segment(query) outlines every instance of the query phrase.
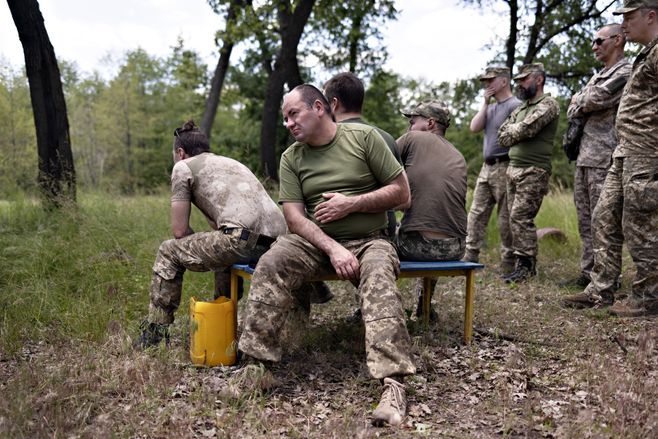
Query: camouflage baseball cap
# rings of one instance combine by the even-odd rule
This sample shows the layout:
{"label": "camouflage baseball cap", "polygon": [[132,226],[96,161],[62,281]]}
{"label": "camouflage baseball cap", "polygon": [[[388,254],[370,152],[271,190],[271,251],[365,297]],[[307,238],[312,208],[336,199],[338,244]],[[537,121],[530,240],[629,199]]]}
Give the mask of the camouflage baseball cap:
{"label": "camouflage baseball cap", "polygon": [[420,116],[433,119],[447,128],[450,124],[451,116],[448,106],[444,102],[436,100],[423,102],[412,108],[400,110],[402,114],[406,117]]}
{"label": "camouflage baseball cap", "polygon": [[647,8],[658,9],[658,0],[623,0],[623,7],[614,11],[612,15],[621,15],[625,13],[631,12],[637,9],[642,8]]}
{"label": "camouflage baseball cap", "polygon": [[530,64],[526,64],[521,67],[518,74],[514,76],[514,80],[516,81],[524,79],[532,73],[543,72],[545,71],[542,63],[532,63]]}
{"label": "camouflage baseball cap", "polygon": [[509,68],[502,66],[490,66],[485,69],[484,75],[483,73],[479,78],[480,81],[488,80],[489,79],[493,79],[497,77],[503,77],[510,78],[510,72]]}

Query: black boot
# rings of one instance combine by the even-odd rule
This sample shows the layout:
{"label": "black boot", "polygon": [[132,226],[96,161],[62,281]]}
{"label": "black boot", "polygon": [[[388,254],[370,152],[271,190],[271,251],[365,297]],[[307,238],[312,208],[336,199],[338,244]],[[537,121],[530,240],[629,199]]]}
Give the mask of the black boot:
{"label": "black boot", "polygon": [[536,276],[536,260],[534,257],[530,257],[519,256],[517,259],[515,270],[510,274],[502,278],[507,283],[518,283],[523,282],[527,280],[531,277]]}
{"label": "black boot", "polygon": [[[418,302],[416,310],[416,317],[422,320],[424,308],[423,303],[423,294],[421,289],[418,293]],[[429,318],[430,322],[434,322],[438,321],[438,315],[434,309],[431,305],[431,299],[433,293],[430,297],[430,307]]]}
{"label": "black boot", "polygon": [[138,339],[133,342],[133,348],[143,350],[153,346],[156,346],[164,339],[167,346],[169,346],[169,325],[163,324],[150,323],[145,319],[140,325],[140,329],[141,333]]}

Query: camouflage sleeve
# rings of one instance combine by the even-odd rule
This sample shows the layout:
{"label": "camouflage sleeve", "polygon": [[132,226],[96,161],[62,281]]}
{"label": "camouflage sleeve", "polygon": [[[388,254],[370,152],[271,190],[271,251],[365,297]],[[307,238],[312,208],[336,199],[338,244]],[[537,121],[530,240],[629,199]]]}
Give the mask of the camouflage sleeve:
{"label": "camouflage sleeve", "polygon": [[567,116],[569,119],[583,115],[582,109],[578,103],[582,96],[583,90],[582,90],[573,95],[567,110]]}
{"label": "camouflage sleeve", "polygon": [[631,66],[628,64],[617,69],[609,78],[602,82],[586,86],[580,94],[575,102],[580,108],[583,113],[589,113],[603,110],[617,106],[619,103],[623,89],[630,74]]}
{"label": "camouflage sleeve", "polygon": [[173,168],[172,172],[171,181],[172,194],[171,201],[191,201],[192,197],[192,187],[194,179],[192,172],[187,164],[183,161],[179,161]]}
{"label": "camouflage sleeve", "polygon": [[499,128],[498,133],[498,137],[499,145],[503,147],[509,148],[514,143],[511,143],[511,138],[509,134],[511,130],[510,127],[514,125],[514,121],[516,120],[516,115],[520,110],[521,106],[519,106],[507,117],[503,123]]}
{"label": "camouflage sleeve", "polygon": [[536,136],[543,128],[554,120],[559,116],[559,105],[555,99],[548,97],[537,104],[533,111],[529,112],[523,119],[517,122],[510,116],[501,126],[499,130],[499,144],[504,147],[510,147],[524,140]]}

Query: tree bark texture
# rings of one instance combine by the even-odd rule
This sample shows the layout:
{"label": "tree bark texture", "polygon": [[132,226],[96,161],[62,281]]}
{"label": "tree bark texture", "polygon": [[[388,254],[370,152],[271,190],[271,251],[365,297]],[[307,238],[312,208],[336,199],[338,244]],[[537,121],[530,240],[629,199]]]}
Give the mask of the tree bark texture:
{"label": "tree bark texture", "polygon": [[276,158],[276,134],[280,111],[280,106],[285,84],[291,89],[303,82],[299,68],[297,57],[297,51],[300,40],[316,0],[301,0],[293,10],[289,0],[278,0],[278,21],[281,38],[281,46],[275,58],[273,67],[268,79],[262,117],[260,145],[262,171],[265,176],[278,182],[278,164]]}
{"label": "tree bark texture", "polygon": [[67,112],[58,65],[54,50],[47,33],[37,0],[8,0],[8,4],[23,47],[35,124],[39,163],[38,182],[45,200],[51,207],[57,207],[67,202],[74,202],[76,197],[75,170],[71,148]]}

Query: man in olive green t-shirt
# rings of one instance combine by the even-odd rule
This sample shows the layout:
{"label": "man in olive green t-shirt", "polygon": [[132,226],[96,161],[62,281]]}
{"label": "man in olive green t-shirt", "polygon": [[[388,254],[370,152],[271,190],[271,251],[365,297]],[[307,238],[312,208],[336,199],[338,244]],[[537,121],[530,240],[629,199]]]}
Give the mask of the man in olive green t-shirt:
{"label": "man in olive green t-shirt", "polygon": [[542,63],[523,65],[515,78],[523,103],[513,111],[499,129],[499,146],[510,148],[509,152],[510,164],[507,171],[507,199],[512,237],[512,246],[516,262],[514,272],[502,278],[508,283],[524,281],[536,275],[537,239],[534,219],[548,190],[548,186],[551,169],[551,157],[559,116],[559,105],[555,99],[543,91],[546,77]]}
{"label": "man in olive green t-shirt", "polygon": [[[280,201],[291,234],[282,236],[260,260],[253,275],[244,329],[238,345],[246,363],[281,361],[280,331],[289,311],[295,304],[290,292],[297,289],[307,280],[334,273],[341,279],[350,280],[359,286],[362,314],[365,326],[367,366],[372,377],[383,381],[384,387],[380,403],[373,414],[373,424],[400,425],[407,409],[403,377],[416,371],[411,354],[411,341],[406,328],[405,317],[396,283],[399,261],[393,246],[382,234],[387,224],[386,211],[399,206],[409,206],[410,192],[406,174],[375,129],[366,125],[352,124],[337,125],[334,120],[329,103],[319,89],[304,83],[285,96],[282,109],[285,125],[297,141],[282,154],[280,166]],[[248,374],[248,366],[243,369]]]}

